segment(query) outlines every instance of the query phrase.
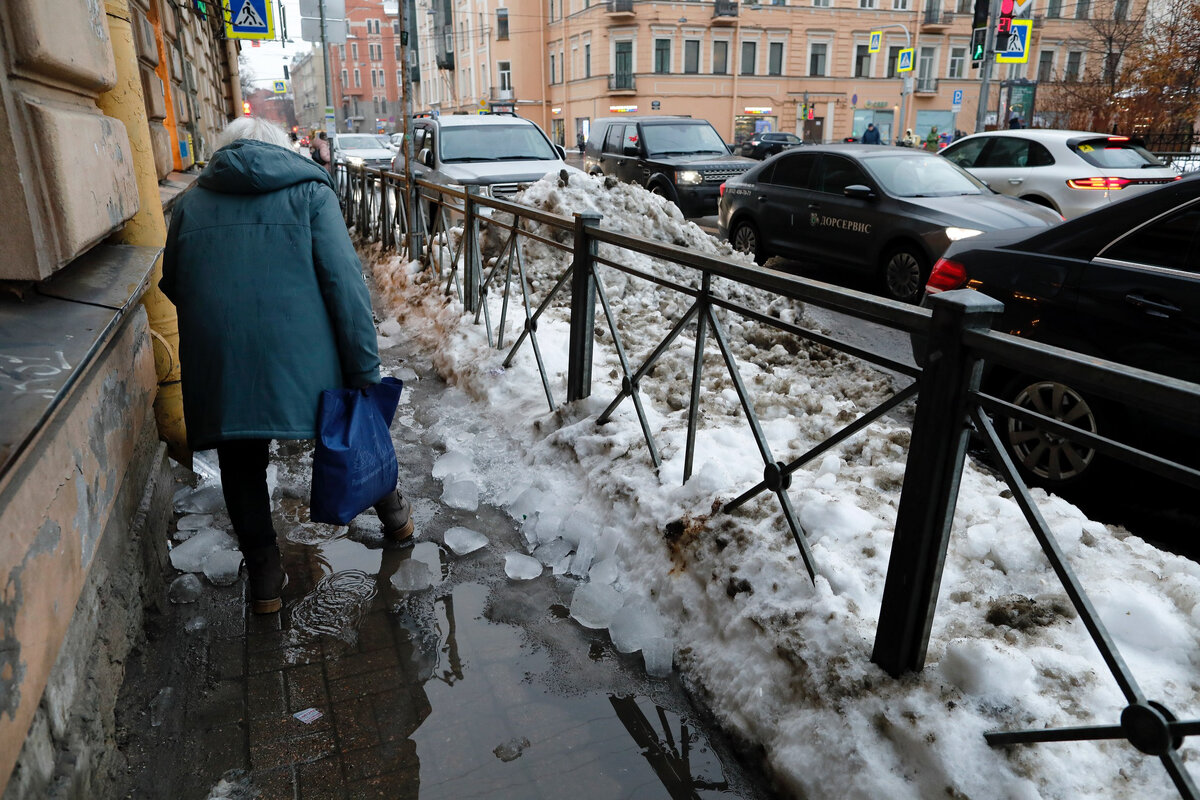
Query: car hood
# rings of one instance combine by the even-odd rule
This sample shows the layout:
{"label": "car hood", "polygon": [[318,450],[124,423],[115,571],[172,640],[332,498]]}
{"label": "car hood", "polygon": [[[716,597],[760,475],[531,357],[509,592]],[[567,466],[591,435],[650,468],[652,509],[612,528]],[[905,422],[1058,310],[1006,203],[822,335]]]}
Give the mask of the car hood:
{"label": "car hood", "polygon": [[482,162],[454,164],[444,164],[440,172],[455,182],[464,184],[508,182],[535,182],[548,174],[569,167],[563,160],[551,160],[508,162]]}
{"label": "car hood", "polygon": [[382,146],[378,148],[362,149],[354,149],[346,148],[339,151],[339,155],[343,155],[349,157],[361,158],[367,160],[377,160],[392,159],[394,152]]}
{"label": "car hood", "polygon": [[724,156],[714,156],[710,154],[699,154],[697,155],[671,156],[651,156],[648,160],[662,164],[674,166],[685,166],[696,169],[701,169],[706,167],[727,169],[731,167],[743,166],[747,169],[758,164],[760,162],[738,155],[731,154]]}
{"label": "car hood", "polygon": [[1029,202],[1001,195],[960,195],[947,197],[901,198],[901,202],[935,214],[941,222],[988,231],[1030,227],[1045,227],[1063,222],[1061,216],[1052,210]]}

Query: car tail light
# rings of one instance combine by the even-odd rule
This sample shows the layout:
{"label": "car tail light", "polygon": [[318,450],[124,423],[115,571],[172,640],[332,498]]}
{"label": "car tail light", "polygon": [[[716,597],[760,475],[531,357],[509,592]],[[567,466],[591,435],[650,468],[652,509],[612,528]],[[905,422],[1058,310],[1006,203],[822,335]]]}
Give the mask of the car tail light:
{"label": "car tail light", "polygon": [[1107,141],[1114,142],[1129,141],[1129,137],[1123,136],[1111,136],[1107,137]]}
{"label": "car tail light", "polygon": [[1089,178],[1073,179],[1067,181],[1067,185],[1071,188],[1075,189],[1096,190],[1118,190],[1123,188],[1133,182],[1132,179],[1116,177],[1093,177]]}
{"label": "car tail light", "polygon": [[929,277],[926,288],[927,293],[934,294],[964,287],[967,282],[966,269],[961,263],[941,257],[935,264]]}

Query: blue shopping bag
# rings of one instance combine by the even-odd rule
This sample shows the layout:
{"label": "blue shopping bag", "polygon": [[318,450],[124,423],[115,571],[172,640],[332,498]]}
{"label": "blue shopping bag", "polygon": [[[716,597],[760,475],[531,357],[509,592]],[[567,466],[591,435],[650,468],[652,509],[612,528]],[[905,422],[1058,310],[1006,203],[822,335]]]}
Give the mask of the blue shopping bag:
{"label": "blue shopping bag", "polygon": [[398,467],[390,430],[403,386],[399,379],[384,377],[380,383],[363,388],[324,390],[319,398],[316,447],[313,459],[310,517],[313,521],[344,525],[397,487]]}

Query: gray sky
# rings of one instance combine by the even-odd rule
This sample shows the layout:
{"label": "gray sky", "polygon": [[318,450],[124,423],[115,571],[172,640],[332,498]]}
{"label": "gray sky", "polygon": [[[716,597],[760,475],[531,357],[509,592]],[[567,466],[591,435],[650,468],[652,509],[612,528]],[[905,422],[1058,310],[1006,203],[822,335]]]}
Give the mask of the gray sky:
{"label": "gray sky", "polygon": [[274,5],[276,36],[280,36],[279,6],[284,6],[288,31],[291,41],[286,44],[277,41],[262,41],[259,47],[253,47],[250,41],[242,41],[242,52],[246,57],[255,75],[255,85],[260,87],[284,78],[282,66],[289,63],[299,53],[307,51],[312,45],[300,39],[300,23],[299,0],[268,0]]}

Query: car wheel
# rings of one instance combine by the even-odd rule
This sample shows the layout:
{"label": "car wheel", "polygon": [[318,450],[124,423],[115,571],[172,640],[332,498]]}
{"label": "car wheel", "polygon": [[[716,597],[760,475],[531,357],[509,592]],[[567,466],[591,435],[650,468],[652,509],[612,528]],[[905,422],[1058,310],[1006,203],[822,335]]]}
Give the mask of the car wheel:
{"label": "car wheel", "polygon": [[[1053,489],[1079,485],[1096,475],[1097,452],[1094,448],[1040,428],[1030,422],[1004,417],[1001,428],[1001,437],[1018,469],[1028,481]],[[1010,382],[1004,391],[1004,399],[1016,406],[1035,412],[1094,434],[1100,434],[1103,417],[1095,403],[1091,403],[1072,387],[1060,381],[1020,377]]]}
{"label": "car wheel", "polygon": [[910,246],[903,246],[892,249],[885,257],[882,264],[883,288],[886,296],[899,301],[914,303],[919,302],[924,293],[924,289],[929,273],[928,261],[925,256]]}
{"label": "car wheel", "polygon": [[756,264],[761,265],[765,263],[768,256],[762,244],[758,230],[753,223],[746,221],[741,221],[734,227],[730,242],[736,250],[753,255]]}
{"label": "car wheel", "polygon": [[657,196],[664,197],[670,201],[671,197],[662,184],[655,184],[650,187],[650,192]]}

